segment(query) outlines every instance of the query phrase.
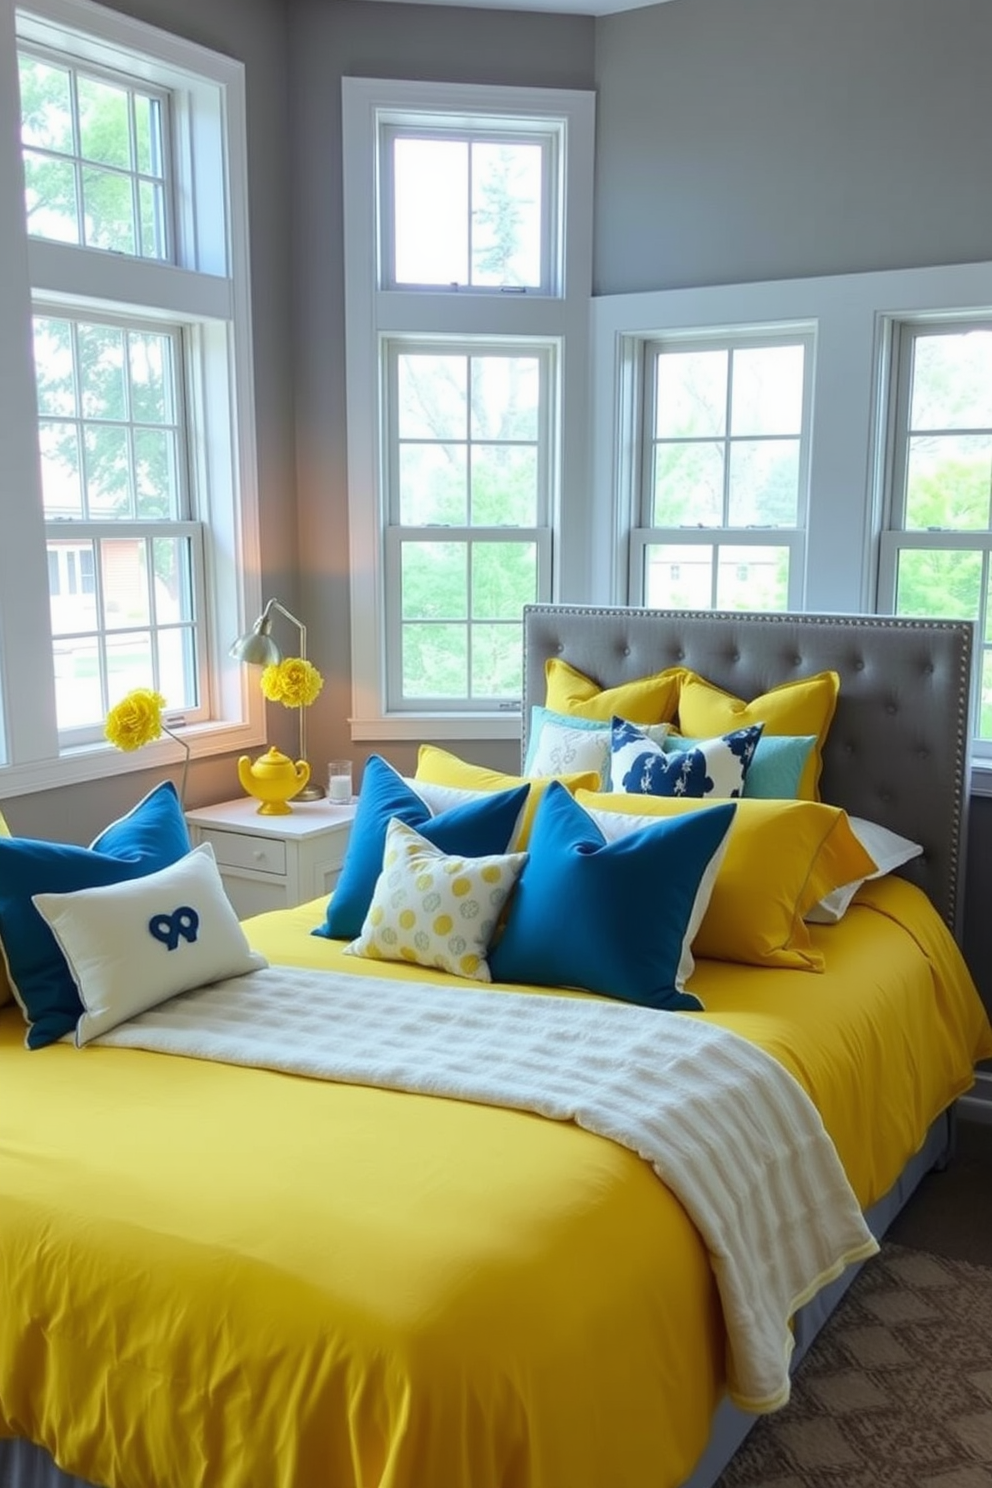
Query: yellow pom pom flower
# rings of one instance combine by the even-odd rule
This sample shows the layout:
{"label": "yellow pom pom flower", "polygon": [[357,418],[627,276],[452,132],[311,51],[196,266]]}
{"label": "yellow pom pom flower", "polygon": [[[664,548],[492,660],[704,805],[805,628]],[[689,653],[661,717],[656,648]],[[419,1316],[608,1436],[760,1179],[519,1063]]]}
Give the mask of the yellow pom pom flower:
{"label": "yellow pom pom flower", "polygon": [[309,706],[319,694],[323,685],[323,679],[319,671],[308,660],[297,657],[289,657],[263,668],[260,684],[263,695],[270,701],[277,702],[288,708]]}
{"label": "yellow pom pom flower", "polygon": [[159,738],[163,731],[162,710],[165,706],[165,698],[157,692],[149,689],[135,689],[109,711],[105,723],[105,735],[110,742],[123,751],[134,751]]}

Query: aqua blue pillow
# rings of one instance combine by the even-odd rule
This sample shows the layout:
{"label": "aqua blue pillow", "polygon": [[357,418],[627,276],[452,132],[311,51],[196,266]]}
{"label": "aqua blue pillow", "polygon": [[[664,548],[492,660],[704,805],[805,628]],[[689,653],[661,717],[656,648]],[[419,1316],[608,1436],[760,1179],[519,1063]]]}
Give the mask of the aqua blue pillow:
{"label": "aqua blue pillow", "polygon": [[575,987],[658,1009],[701,1009],[700,999],[682,989],[693,968],[691,944],[706,909],[736,807],[732,801],[681,816],[659,819],[609,844],[596,824],[561,783],[550,784],[536,811],[528,844],[529,855],[511,899],[503,933],[488,955],[493,981]]}
{"label": "aqua blue pillow", "polygon": [[83,1009],[75,983],[53,933],[32,902],[33,894],[66,893],[135,879],[170,866],[190,850],[190,839],[175,786],[169,780],[151,790],[127,815],[110,824],[88,848],[25,838],[0,838],[0,946],[6,961],[9,981],[28,1025],[27,1047],[40,1049],[74,1030]]}
{"label": "aqua blue pillow", "polygon": [[381,756],[371,755],[365,765],[356,812],[341,872],[327,907],[325,921],[310,933],[325,938],[353,940],[360,935],[382,867],[388,822],[394,817],[411,827],[445,853],[482,857],[506,853],[530,790],[527,784],[505,791],[487,793],[434,815],[425,800]]}
{"label": "aqua blue pillow", "polygon": [[[817,741],[816,736],[771,736],[763,734],[759,740],[744,781],[743,798],[798,799],[800,782],[807,760]],[[702,740],[668,734],[663,745],[666,753],[699,746]]]}

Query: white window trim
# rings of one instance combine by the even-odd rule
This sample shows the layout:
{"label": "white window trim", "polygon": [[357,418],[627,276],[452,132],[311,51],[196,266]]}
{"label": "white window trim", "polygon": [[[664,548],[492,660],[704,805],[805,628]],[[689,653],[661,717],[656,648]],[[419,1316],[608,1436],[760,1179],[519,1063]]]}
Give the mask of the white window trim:
{"label": "white window trim", "polygon": [[[0,795],[14,795],[144,769],[174,765],[177,747],[168,737],[128,755],[102,742],[59,753],[53,684],[40,685],[36,657],[22,637],[49,633],[47,562],[37,454],[37,415],[31,342],[32,298],[111,310],[125,300],[145,308],[151,298],[168,318],[188,326],[187,375],[202,396],[206,426],[193,451],[207,500],[197,515],[207,523],[212,579],[203,633],[210,658],[204,673],[214,721],[183,731],[194,758],[249,747],[265,738],[264,701],[240,665],[227,656],[228,645],[261,610],[261,596],[248,222],[245,81],[243,64],[87,0],[46,0],[24,7],[0,0],[0,203],[22,200],[17,42],[20,36],[58,47],[70,32],[75,53],[107,64],[116,54],[119,71],[181,87],[193,104],[174,117],[175,145],[197,161],[193,179],[196,200],[227,202],[227,232],[193,234],[194,211],[181,216],[177,231],[196,270],[28,238],[21,212],[0,213],[0,337],[4,351],[4,397],[0,401],[0,460],[5,471],[5,488],[16,494],[16,518],[0,513],[5,539],[0,545],[0,680],[5,707],[0,729],[5,765],[0,765]],[[219,121],[226,125],[227,161],[213,145]],[[72,253],[74,296],[65,290],[64,259]],[[34,697],[35,706],[26,709],[18,700]],[[93,37],[80,45],[80,31]]]}
{"label": "white window trim", "polygon": [[[382,457],[378,428],[379,337],[438,335],[558,339],[563,396],[560,481],[561,509],[551,513],[554,551],[552,591],[555,598],[579,600],[586,588],[589,448],[587,417],[589,330],[592,260],[592,170],[594,135],[594,96],[587,92],[345,78],[342,85],[345,240],[346,361],[352,662],[351,738],[355,741],[520,737],[520,713],[388,712],[385,701],[383,603],[386,580],[380,472]],[[382,114],[424,113],[565,120],[567,140],[562,196],[565,251],[562,296],[502,297],[468,291],[453,294],[376,288],[376,130]]]}

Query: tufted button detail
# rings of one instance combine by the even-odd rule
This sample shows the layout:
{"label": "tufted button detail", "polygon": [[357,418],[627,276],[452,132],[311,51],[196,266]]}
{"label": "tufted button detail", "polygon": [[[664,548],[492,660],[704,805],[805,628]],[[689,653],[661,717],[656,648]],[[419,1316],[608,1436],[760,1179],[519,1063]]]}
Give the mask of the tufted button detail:
{"label": "tufted button detail", "polygon": [[679,647],[675,654],[677,660],[682,662],[685,658],[685,652],[683,648]]}
{"label": "tufted button detail", "polygon": [[631,653],[631,649],[629,645],[624,645],[622,649],[622,653],[625,657],[629,657]]}
{"label": "tufted button detail", "polygon": [[893,716],[899,711],[896,703],[891,701],[886,704],[885,710],[888,715]]}
{"label": "tufted button detail", "polygon": [[860,672],[865,669],[865,663],[863,658],[858,658],[854,663],[854,669]]}

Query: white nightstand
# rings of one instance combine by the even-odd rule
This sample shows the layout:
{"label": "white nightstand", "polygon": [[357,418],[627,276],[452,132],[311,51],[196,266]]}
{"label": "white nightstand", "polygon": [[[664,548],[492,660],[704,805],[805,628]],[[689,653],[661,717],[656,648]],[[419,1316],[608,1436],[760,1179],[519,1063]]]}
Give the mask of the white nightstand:
{"label": "white nightstand", "polygon": [[194,847],[208,841],[213,848],[227,893],[240,919],[275,909],[288,908],[329,893],[338,879],[356,809],[355,803],[333,804],[326,800],[292,803],[289,815],[260,816],[256,799],[247,797],[187,811],[185,815]]}

